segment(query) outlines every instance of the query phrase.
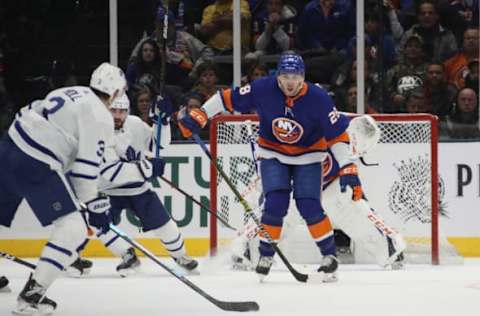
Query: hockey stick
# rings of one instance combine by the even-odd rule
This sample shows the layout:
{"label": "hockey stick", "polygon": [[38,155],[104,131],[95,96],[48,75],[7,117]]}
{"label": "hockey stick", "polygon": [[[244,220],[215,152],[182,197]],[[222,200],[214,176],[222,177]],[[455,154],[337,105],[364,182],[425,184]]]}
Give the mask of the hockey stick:
{"label": "hockey stick", "polygon": [[15,262],[19,264],[27,267],[34,270],[36,269],[36,265],[33,264],[17,257],[10,254],[4,252],[0,252],[0,258],[2,258]]}
{"label": "hockey stick", "polygon": [[197,144],[199,144],[202,149],[216,169],[220,174],[244,208],[246,212],[250,214],[251,217],[260,230],[267,239],[275,251],[280,257],[283,262],[298,282],[307,282],[309,278],[309,275],[301,273],[294,268],[265,229],[256,215],[250,206],[237,190],[216,159],[214,159],[205,144],[200,138],[197,134],[193,134],[192,136]]}
{"label": "hockey stick", "polygon": [[226,301],[221,301],[211,296],[189,280],[184,276],[177,273],[166,265],[161,262],[157,257],[148,250],[127,235],[114,225],[110,224],[110,229],[120,237],[142,253],[160,266],[172,275],[181,281],[189,287],[196,292],[221,309],[227,311],[247,312],[248,311],[258,311],[259,307],[258,303],[253,301],[236,302]]}
{"label": "hockey stick", "polygon": [[226,221],[222,218],[218,216],[216,212],[214,212],[206,205],[202,203],[197,200],[192,196],[174,184],[174,183],[162,176],[160,176],[160,180],[161,179],[168,184],[173,188],[188,198],[193,202],[208,212],[228,228],[234,231],[238,231],[239,230],[232,226]]}

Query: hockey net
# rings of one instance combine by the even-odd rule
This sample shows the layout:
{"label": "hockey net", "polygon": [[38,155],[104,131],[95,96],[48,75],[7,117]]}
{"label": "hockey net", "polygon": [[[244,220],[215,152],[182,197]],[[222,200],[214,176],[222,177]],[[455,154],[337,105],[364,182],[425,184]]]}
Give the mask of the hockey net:
{"label": "hockey net", "polygon": [[[449,258],[457,256],[455,248],[449,244],[447,240],[439,237],[439,217],[442,212],[440,198],[443,194],[443,186],[439,185],[437,147],[437,124],[436,117],[422,114],[400,115],[380,115],[373,115],[383,133],[379,143],[371,153],[364,157],[367,163],[377,164],[373,166],[365,166],[359,163],[362,185],[371,206],[389,225],[401,232],[407,241],[407,249],[405,253],[408,262],[435,264],[449,262]],[[259,198],[261,194],[261,185],[251,151],[249,137],[258,135],[258,118],[254,115],[225,115],[214,118],[211,123],[210,140],[212,157],[217,160],[234,185],[254,210],[259,208]],[[292,201],[285,223],[280,245],[286,248],[285,253],[293,257],[291,262],[312,263],[311,255],[317,251]],[[241,230],[246,218],[244,209],[226,183],[211,165],[211,207],[221,217],[234,227]],[[211,216],[210,245],[213,252],[222,245],[230,243],[235,236],[235,232],[227,228]]]}

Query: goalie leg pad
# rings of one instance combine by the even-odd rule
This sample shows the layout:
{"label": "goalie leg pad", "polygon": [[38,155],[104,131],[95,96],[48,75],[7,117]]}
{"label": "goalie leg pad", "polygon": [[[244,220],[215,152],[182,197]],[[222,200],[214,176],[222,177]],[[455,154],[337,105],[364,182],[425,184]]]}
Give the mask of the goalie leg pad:
{"label": "goalie leg pad", "polygon": [[[344,231],[355,243],[356,247],[364,250],[372,256],[377,263],[383,266],[387,263],[389,256],[388,245],[386,237],[386,232],[397,234],[396,231],[386,225],[376,214],[372,212],[366,200],[352,201],[349,194],[340,194],[338,187],[338,178],[324,190],[322,203],[326,212],[336,227]],[[380,229],[380,224],[376,225],[376,223],[380,223],[384,227]]]}

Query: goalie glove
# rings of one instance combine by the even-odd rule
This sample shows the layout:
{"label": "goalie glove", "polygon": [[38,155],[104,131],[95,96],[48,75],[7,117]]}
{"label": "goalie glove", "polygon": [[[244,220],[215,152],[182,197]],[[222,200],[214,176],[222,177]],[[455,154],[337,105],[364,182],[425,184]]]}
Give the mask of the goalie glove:
{"label": "goalie glove", "polygon": [[208,121],[207,114],[202,110],[198,108],[194,108],[188,111],[184,108],[178,112],[177,117],[178,125],[182,134],[182,136],[186,138],[190,138],[194,134],[198,134],[201,129],[205,127]]}
{"label": "goalie glove", "polygon": [[352,200],[357,201],[361,199],[363,195],[362,189],[360,180],[358,176],[358,169],[355,164],[351,163],[341,168],[339,172],[340,180],[339,178],[341,192],[345,194],[347,186],[352,187]]}

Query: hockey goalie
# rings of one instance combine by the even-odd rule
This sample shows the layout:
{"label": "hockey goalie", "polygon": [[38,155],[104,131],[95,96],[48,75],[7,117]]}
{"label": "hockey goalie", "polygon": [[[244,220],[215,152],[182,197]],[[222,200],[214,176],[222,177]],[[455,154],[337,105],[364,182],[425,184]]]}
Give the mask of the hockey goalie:
{"label": "hockey goalie", "polygon": [[[338,190],[339,185],[340,168],[330,153],[324,161],[323,172],[323,180],[322,203],[335,228],[343,231],[353,241],[354,251],[364,253],[368,258],[372,258],[379,265],[386,268],[399,269],[403,267],[403,252],[406,248],[406,244],[401,234],[384,222],[369,205],[367,198],[364,194],[355,192],[349,187],[342,187]],[[371,151],[380,139],[381,132],[372,116],[364,115],[351,119],[348,129],[352,150],[359,159]],[[243,234],[235,242],[232,248],[233,254],[234,268],[241,269],[248,269],[255,266],[258,259],[258,241],[256,237],[256,225],[247,218]],[[288,246],[289,240],[302,225],[298,225],[299,216],[289,214],[285,219],[285,228],[282,232],[282,237],[279,243],[280,248],[285,249],[286,254],[291,252],[284,248]],[[261,209],[261,188],[254,183],[260,183],[257,178],[252,181],[252,185],[245,193],[245,198],[254,205],[260,205],[257,209]],[[306,237],[304,243],[314,243]],[[357,167],[354,163],[355,172],[359,173]],[[317,252],[313,251],[315,257]],[[305,231],[305,236],[309,234]]]}

